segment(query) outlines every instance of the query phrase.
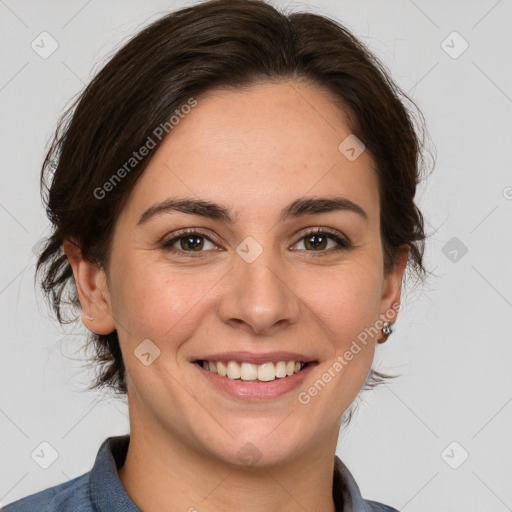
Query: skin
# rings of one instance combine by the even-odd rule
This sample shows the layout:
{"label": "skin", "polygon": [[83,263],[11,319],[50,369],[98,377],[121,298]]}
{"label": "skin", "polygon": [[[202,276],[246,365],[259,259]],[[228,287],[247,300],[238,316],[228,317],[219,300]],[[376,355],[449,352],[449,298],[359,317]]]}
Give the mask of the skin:
{"label": "skin", "polygon": [[[324,90],[296,82],[259,83],[247,91],[210,90],[161,144],[134,189],[116,224],[108,273],[84,260],[76,246],[66,241],[63,246],[73,268],[83,310],[83,323],[96,334],[105,334],[117,329],[127,372],[131,435],[126,463],[119,471],[119,478],[136,504],[146,512],[195,509],[204,512],[235,508],[246,511],[333,511],[332,482],[334,458],[342,414],[357,396],[371,367],[377,341],[385,340],[381,331],[306,405],[299,403],[296,395],[312,386],[350,346],[360,333],[384,317],[400,300],[401,281],[408,254],[405,248],[391,274],[384,276],[380,229],[378,183],[371,155],[366,151],[350,162],[337,147],[351,132],[343,115]],[[256,352],[284,350],[304,353],[319,362],[299,388],[272,401],[246,403],[222,393],[191,369],[190,358],[199,354],[240,350]],[[165,213],[137,226],[140,215],[152,205],[173,196],[201,198],[225,205],[239,216],[234,224],[178,212]],[[308,215],[280,222],[281,209],[301,197],[326,197],[344,196],[363,208],[369,220],[347,210]],[[202,257],[177,257],[158,245],[163,236],[168,240],[181,228],[197,228],[203,237]],[[302,230],[328,227],[351,240],[351,247],[334,253],[335,240],[316,250],[307,245]],[[147,337],[162,351],[152,364],[145,367],[132,352]],[[253,263],[247,263],[235,250],[248,235],[254,238],[264,251]],[[260,458],[249,468],[237,455],[249,442],[257,448]]]}

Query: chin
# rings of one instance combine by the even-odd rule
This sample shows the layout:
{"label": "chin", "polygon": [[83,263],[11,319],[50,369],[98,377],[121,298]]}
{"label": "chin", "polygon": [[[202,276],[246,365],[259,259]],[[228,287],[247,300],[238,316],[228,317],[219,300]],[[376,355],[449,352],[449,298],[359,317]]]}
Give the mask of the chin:
{"label": "chin", "polygon": [[216,457],[233,466],[252,468],[262,468],[284,464],[297,457],[307,443],[303,436],[299,438],[294,438],[284,431],[278,435],[274,435],[275,431],[269,435],[278,423],[274,422],[273,427],[257,430],[253,428],[251,433],[245,432],[243,435],[231,437],[226,434],[222,443],[218,438],[214,446],[209,446],[209,451]]}

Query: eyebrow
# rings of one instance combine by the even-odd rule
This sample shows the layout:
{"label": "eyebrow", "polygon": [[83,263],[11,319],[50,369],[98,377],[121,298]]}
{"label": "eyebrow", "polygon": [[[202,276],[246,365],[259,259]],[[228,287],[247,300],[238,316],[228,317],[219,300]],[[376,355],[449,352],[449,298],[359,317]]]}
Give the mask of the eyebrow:
{"label": "eyebrow", "polygon": [[[220,220],[229,224],[234,224],[237,220],[239,216],[233,214],[229,208],[214,202],[192,198],[170,198],[148,208],[139,218],[137,225],[144,224],[152,218],[164,213],[177,212],[209,218],[215,220]],[[339,211],[343,211],[355,213],[362,217],[366,221],[368,221],[368,216],[362,207],[355,203],[344,197],[311,197],[297,199],[283,209],[280,215],[280,221],[285,221],[292,218],[297,218],[306,215],[327,213]]]}

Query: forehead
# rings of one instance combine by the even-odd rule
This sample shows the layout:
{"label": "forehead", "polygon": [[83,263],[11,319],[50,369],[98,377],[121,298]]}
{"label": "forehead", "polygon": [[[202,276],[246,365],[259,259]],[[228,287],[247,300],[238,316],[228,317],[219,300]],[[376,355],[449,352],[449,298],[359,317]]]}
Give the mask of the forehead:
{"label": "forehead", "polygon": [[378,183],[372,158],[366,150],[354,160],[350,160],[338,147],[352,133],[344,115],[324,90],[293,82],[260,84],[244,90],[214,90],[196,99],[197,104],[181,117],[155,153],[132,193],[128,206],[132,216],[137,215],[151,203],[164,200],[170,196],[194,196],[231,206],[234,213],[242,217],[245,211],[272,211],[302,196],[342,195],[363,206],[370,218],[378,214]]}

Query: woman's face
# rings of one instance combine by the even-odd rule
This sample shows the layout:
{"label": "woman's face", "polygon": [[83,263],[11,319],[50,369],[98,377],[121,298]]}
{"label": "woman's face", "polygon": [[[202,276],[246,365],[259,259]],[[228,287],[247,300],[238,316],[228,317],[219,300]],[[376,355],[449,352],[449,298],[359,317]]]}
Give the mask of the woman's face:
{"label": "woman's face", "polygon": [[[355,398],[370,371],[376,341],[383,338],[378,321],[399,298],[403,264],[390,276],[384,277],[380,231],[378,183],[370,155],[348,139],[340,150],[339,145],[352,133],[325,91],[293,82],[263,83],[245,92],[215,91],[202,98],[175,126],[154,155],[118,219],[113,237],[106,304],[111,324],[105,331],[117,328],[127,373],[132,428],[143,428],[146,434],[179,442],[203,455],[237,464],[250,462],[262,465],[283,462],[322,443],[336,444],[340,417]],[[267,381],[251,381],[259,370],[262,379],[273,378],[271,366],[239,366],[248,380],[236,379],[238,365],[230,364],[228,377],[213,373],[198,364],[202,360],[242,363],[305,361],[310,363],[300,373]],[[208,202],[179,209],[157,207],[170,201]],[[97,307],[88,326],[93,331],[102,319]],[[179,233],[186,228],[194,234]]]}

